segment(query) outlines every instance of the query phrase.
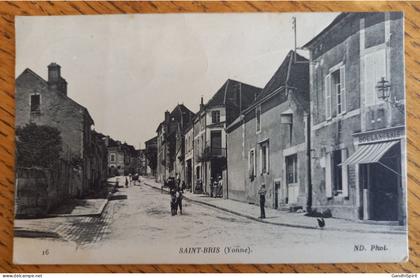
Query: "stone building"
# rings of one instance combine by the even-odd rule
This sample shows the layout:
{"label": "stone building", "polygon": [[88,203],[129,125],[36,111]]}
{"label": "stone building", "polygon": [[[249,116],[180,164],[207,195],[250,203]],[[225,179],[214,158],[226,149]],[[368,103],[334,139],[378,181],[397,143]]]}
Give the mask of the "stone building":
{"label": "stone building", "polygon": [[105,183],[108,176],[108,152],[106,144],[104,135],[93,130],[92,133],[92,145],[91,147],[93,151],[93,156],[91,169],[92,175],[91,173],[93,183],[93,187],[95,191],[99,191],[105,188]]}
{"label": "stone building", "polygon": [[403,41],[403,14],[399,12],[385,13],[342,13],[318,35],[304,46],[310,51],[311,66],[310,71],[312,158],[313,210],[321,212],[330,211],[334,217],[368,220],[404,222],[405,217],[406,191],[405,123],[404,104],[405,99]]}
{"label": "stone building", "polygon": [[166,181],[170,177],[175,177],[178,173],[182,178],[184,175],[184,136],[185,130],[192,122],[194,115],[195,114],[182,104],[178,104],[171,112],[167,111],[165,113],[165,118],[163,122],[158,125],[157,132],[157,181],[162,182]]}
{"label": "stone building", "polygon": [[211,181],[220,177],[225,178],[227,165],[226,156],[226,136],[225,129],[243,111],[254,101],[256,96],[262,89],[234,80],[228,79],[208,102],[205,104],[201,100],[200,109],[194,118],[193,135],[193,144],[194,148],[193,153],[193,192],[201,192],[210,193],[210,187]]}
{"label": "stone building", "polygon": [[156,176],[157,160],[157,138],[156,136],[152,138],[145,142],[145,146],[147,163],[147,175]]}
{"label": "stone building", "polygon": [[81,196],[85,194],[90,190],[93,183],[92,171],[91,170],[93,149],[92,148],[92,127],[94,123],[87,109],[70,98],[67,94],[67,82],[61,75],[61,67],[55,63],[51,63],[48,67],[48,79],[47,81],[31,70],[27,68],[16,78],[16,127],[23,126],[29,123],[34,123],[38,125],[47,125],[57,128],[60,132],[62,138],[63,150],[61,154],[61,158],[63,169],[67,167],[68,176],[73,176],[72,181],[66,187],[59,190],[59,196],[55,196],[57,200],[69,197]]}
{"label": "stone building", "polygon": [[139,166],[138,164],[139,162],[138,152],[133,146],[126,143],[122,143],[121,141],[112,139],[108,136],[105,136],[105,140],[108,152],[108,174],[111,176],[120,176],[132,174],[135,174]]}
{"label": "stone building", "polygon": [[125,169],[125,153],[121,145],[121,142],[113,139],[108,136],[106,136],[106,144],[108,152],[108,172],[109,176],[120,176],[124,175]]}
{"label": "stone building", "polygon": [[193,169],[194,147],[194,140],[193,125],[191,124],[186,130],[184,135],[185,139],[184,138],[185,144],[184,150],[185,154],[185,162],[184,179],[186,186],[187,189],[192,190],[193,180]]}
{"label": "stone building", "polygon": [[306,208],[308,197],[309,170],[308,165],[308,144],[310,139],[308,135],[309,95],[309,61],[291,50],[284,59],[280,66],[255,100],[236,120],[227,127],[228,175],[227,191],[229,199],[258,204],[259,200],[258,191],[263,183],[267,189],[266,200],[266,206],[278,209],[296,210]]}

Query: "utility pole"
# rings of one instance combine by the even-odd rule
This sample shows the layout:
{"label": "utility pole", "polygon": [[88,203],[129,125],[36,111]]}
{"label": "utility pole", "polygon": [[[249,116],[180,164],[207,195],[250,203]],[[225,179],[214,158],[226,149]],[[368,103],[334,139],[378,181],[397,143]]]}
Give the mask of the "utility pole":
{"label": "utility pole", "polygon": [[294,31],[294,62],[296,62],[296,57],[297,41],[297,29],[296,18],[294,15],[292,18],[292,27]]}

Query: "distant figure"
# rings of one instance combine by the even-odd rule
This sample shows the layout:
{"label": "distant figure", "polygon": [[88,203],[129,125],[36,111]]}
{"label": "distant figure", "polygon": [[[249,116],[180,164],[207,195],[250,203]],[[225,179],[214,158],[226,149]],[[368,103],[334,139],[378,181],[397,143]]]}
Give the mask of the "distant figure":
{"label": "distant figure", "polygon": [[182,206],[183,194],[183,190],[182,188],[178,188],[176,195],[176,199],[177,205],[179,209],[181,216],[182,214]]}
{"label": "distant figure", "polygon": [[266,191],[265,186],[263,183],[258,191],[258,193],[260,197],[260,209],[261,213],[260,218],[262,219],[266,218],[265,213],[265,199]]}
{"label": "distant figure", "polygon": [[210,179],[210,197],[213,197],[214,193],[214,184],[215,182],[212,176]]}
{"label": "distant figure", "polygon": [[216,197],[223,197],[223,180],[221,176],[219,176],[218,179],[217,187],[216,192]]}
{"label": "distant figure", "polygon": [[125,187],[128,188],[129,182],[128,178],[126,176],[125,183]]}
{"label": "distant figure", "polygon": [[178,172],[176,175],[175,186],[178,187],[180,186],[181,182],[180,176]]}
{"label": "distant figure", "polygon": [[325,222],[324,218],[317,218],[318,225],[321,230],[325,227]]}
{"label": "distant figure", "polygon": [[178,202],[177,201],[177,191],[173,188],[174,189],[170,189],[170,194],[171,198],[170,200],[171,216],[173,216],[177,215]]}

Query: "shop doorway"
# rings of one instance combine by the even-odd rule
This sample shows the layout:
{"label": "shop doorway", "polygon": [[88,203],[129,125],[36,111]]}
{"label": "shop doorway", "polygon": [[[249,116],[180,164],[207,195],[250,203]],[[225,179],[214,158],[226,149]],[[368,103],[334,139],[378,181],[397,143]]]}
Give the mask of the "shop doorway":
{"label": "shop doorway", "polygon": [[398,221],[400,191],[401,183],[401,159],[400,144],[396,144],[387,151],[378,163],[360,164],[360,179],[364,193],[364,205],[367,206],[364,210],[364,219],[380,221]]}

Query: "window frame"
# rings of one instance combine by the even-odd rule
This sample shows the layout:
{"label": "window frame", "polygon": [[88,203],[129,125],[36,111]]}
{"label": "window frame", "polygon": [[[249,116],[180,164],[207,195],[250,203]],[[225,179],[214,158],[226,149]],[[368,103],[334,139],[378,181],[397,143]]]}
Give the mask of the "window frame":
{"label": "window frame", "polygon": [[[292,184],[296,184],[299,182],[298,167],[298,158],[297,153],[295,153],[285,157],[286,171],[286,184],[288,185]],[[290,171],[289,173],[290,165],[290,161],[291,163],[292,176],[292,180],[290,183],[289,179],[289,177]]]}
{"label": "window frame", "polygon": [[[255,148],[253,148],[249,150],[248,155],[248,167],[249,177],[251,178],[252,175],[252,178],[256,176],[256,155]],[[252,162],[251,159],[251,152],[252,154]]]}
{"label": "window frame", "polygon": [[111,153],[110,156],[110,162],[116,162],[116,155],[113,153]]}
{"label": "window frame", "polygon": [[[269,144],[269,140],[265,140],[265,141],[259,143],[260,155],[260,175],[269,174],[270,172],[270,161]],[[263,150],[265,150],[265,156],[264,154]],[[264,160],[264,155],[265,157],[265,159]]]}
{"label": "window frame", "polygon": [[[31,93],[29,97],[29,101],[30,113],[40,113],[41,109],[41,105],[42,101],[41,98],[41,94],[37,93]],[[38,106],[37,109],[33,109],[32,106],[33,106],[32,103],[32,98],[34,97],[37,96],[39,100]]]}
{"label": "window frame", "polygon": [[[342,115],[346,113],[347,109],[347,99],[345,85],[346,76],[345,69],[345,65],[342,61],[340,63],[330,68],[327,75],[324,78],[324,95],[325,101],[324,106],[326,118],[327,121],[332,119],[333,117],[337,117]],[[335,86],[333,89],[333,75],[338,72],[339,82],[335,84]],[[333,115],[333,94],[335,98],[335,105],[336,111],[335,115]],[[340,96],[340,103],[338,100]]]}
{"label": "window frame", "polygon": [[[211,115],[212,123],[215,124],[220,123],[221,121],[221,115],[220,110],[213,110],[212,112],[211,110]],[[217,119],[215,122],[215,116],[216,114],[216,119]]]}

